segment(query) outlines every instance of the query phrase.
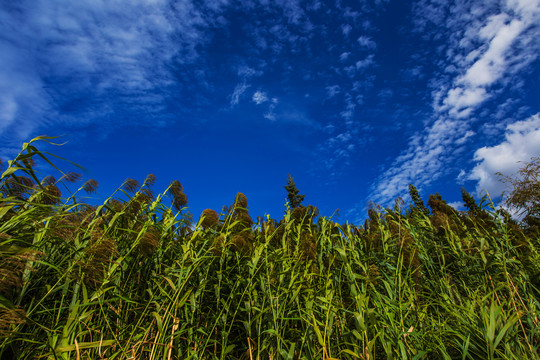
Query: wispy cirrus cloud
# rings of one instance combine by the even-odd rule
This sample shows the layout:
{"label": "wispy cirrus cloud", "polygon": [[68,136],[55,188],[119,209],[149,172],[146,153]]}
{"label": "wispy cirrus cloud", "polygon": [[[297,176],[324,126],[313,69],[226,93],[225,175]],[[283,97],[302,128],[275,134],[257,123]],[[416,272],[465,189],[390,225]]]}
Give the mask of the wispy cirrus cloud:
{"label": "wispy cirrus cloud", "polygon": [[338,85],[331,85],[326,87],[326,92],[328,100],[329,99],[334,97],[338,94],[340,93],[340,86]]}
{"label": "wispy cirrus cloud", "polygon": [[[371,199],[380,203],[387,204],[398,196],[406,194],[408,183],[414,183],[420,186],[428,185],[448,171],[448,166],[458,148],[465,143],[466,138],[472,136],[470,126],[473,121],[472,114],[483,106],[492,97],[502,96],[501,91],[511,82],[518,71],[537,60],[540,47],[534,40],[540,36],[540,4],[536,1],[521,0],[495,1],[483,3],[468,3],[426,0],[417,2],[416,11],[416,23],[418,30],[425,33],[424,37],[428,40],[442,41],[447,34],[446,49],[438,63],[442,71],[438,74],[439,79],[433,80],[433,107],[432,118],[424,130],[416,133],[410,138],[408,147],[396,158],[391,166],[381,175],[372,188]],[[445,24],[444,29],[440,28],[439,24]],[[448,18],[447,13],[455,14]]]}
{"label": "wispy cirrus cloud", "polygon": [[241,96],[242,96],[251,85],[247,84],[243,82],[236,85],[231,95],[230,105],[233,106],[237,105],[240,101]]}
{"label": "wispy cirrus cloud", "polygon": [[93,122],[99,122],[119,110],[129,110],[156,116],[165,105],[167,94],[162,90],[167,89],[175,83],[177,76],[172,69],[173,64],[191,64],[199,57],[198,46],[210,40],[205,29],[221,25],[215,15],[226,2],[195,5],[191,2],[171,3],[167,1],[58,1],[24,1],[4,2],[0,7],[0,64],[2,74],[0,80],[0,134],[10,133],[10,139],[17,142],[26,137],[42,126],[60,122],[65,125]]}

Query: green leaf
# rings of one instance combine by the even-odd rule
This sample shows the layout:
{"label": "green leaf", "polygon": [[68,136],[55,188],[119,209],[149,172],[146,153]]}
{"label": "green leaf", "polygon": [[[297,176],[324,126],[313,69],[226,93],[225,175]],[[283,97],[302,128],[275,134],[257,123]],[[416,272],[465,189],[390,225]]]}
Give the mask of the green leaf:
{"label": "green leaf", "polygon": [[319,340],[320,345],[324,347],[325,343],[322,335],[316,320],[314,314],[312,313],[314,329],[317,336],[318,342]]}
{"label": "green leaf", "polygon": [[85,342],[77,343],[77,345],[74,344],[70,345],[60,346],[55,349],[55,352],[60,353],[72,351],[74,351],[78,348],[79,349],[87,349],[104,347],[113,345],[117,342],[114,340],[102,340],[104,341]]}
{"label": "green leaf", "polygon": [[511,327],[516,323],[518,319],[518,315],[516,313],[504,326],[499,333],[493,344],[493,347],[496,348],[505,335],[509,328]]}
{"label": "green leaf", "polygon": [[232,352],[234,349],[236,345],[234,344],[230,344],[232,345],[228,345],[225,349],[222,354],[222,356],[224,356]]}
{"label": "green leaf", "polygon": [[347,349],[344,349],[340,352],[348,354],[356,358],[362,358],[361,356],[356,353],[352,351]]}
{"label": "green leaf", "polygon": [[152,312],[152,314],[156,320],[157,325],[159,334],[160,333],[162,333],[163,329],[163,321],[161,316],[156,312]]}

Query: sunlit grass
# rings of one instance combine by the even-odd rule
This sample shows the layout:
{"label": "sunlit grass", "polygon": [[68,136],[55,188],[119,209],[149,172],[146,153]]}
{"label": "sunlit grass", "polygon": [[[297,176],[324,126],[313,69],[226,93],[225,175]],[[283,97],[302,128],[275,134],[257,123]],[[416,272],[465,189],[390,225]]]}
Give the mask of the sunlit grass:
{"label": "sunlit grass", "polygon": [[99,207],[79,203],[79,193],[96,191],[97,181],[88,181],[72,194],[60,196],[63,184],[78,178],[61,175],[58,181],[38,179],[30,160],[51,161],[52,155],[40,152],[33,144],[42,137],[26,144],[20,155],[5,166],[0,185],[0,358],[97,359],[515,359],[537,359],[540,344],[539,293],[540,262],[538,233],[526,234],[492,207],[473,214],[459,214],[430,198],[431,215],[422,211],[370,210],[370,218],[363,227],[339,224],[318,215],[315,207],[289,209],[280,222],[266,217],[253,225],[245,196],[238,193],[232,206],[218,217],[209,209],[197,224],[191,224],[185,207],[187,199],[179,182],[173,182],[164,192],[154,196],[152,175],[142,185],[129,179]]}

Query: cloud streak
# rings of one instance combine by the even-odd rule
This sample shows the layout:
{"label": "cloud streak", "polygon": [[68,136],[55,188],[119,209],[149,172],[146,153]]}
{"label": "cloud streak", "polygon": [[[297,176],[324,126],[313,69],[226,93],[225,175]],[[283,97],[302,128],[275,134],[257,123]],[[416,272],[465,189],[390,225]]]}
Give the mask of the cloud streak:
{"label": "cloud streak", "polygon": [[177,80],[171,66],[192,63],[199,57],[198,46],[207,42],[208,37],[204,30],[219,25],[213,16],[220,8],[196,7],[190,2],[170,4],[166,1],[66,1],[52,2],[39,0],[23,1],[0,4],[0,31],[3,35],[0,44],[0,66],[3,70],[0,79],[0,135],[18,131],[15,141],[25,138],[43,125],[61,122],[65,125],[93,122],[97,122],[118,110],[135,110],[139,114],[149,113],[154,115],[164,107],[167,100],[166,90]]}
{"label": "cloud streak", "polygon": [[[450,5],[445,2],[423,1],[416,7],[419,17],[425,20],[416,21],[420,31],[428,31],[430,24],[446,23],[450,40],[446,59],[441,62],[447,74],[434,82],[437,86],[433,93],[434,100],[431,124],[411,137],[407,148],[397,157],[393,163],[378,179],[372,188],[371,199],[382,204],[387,204],[397,197],[406,195],[409,182],[421,187],[427,186],[444,174],[448,172],[448,166],[454,157],[454,153],[472,134],[470,126],[473,120],[470,116],[490,98],[499,95],[498,89],[503,88],[516,71],[530,64],[537,59],[540,48],[537,43],[533,45],[532,41],[539,36],[540,5],[537,1],[511,0],[502,4],[502,11],[494,13],[498,8],[486,3],[485,8],[470,10],[458,2],[450,12],[455,14],[455,18],[445,19],[443,15]],[[462,18],[471,24],[463,32]],[[476,14],[477,18],[471,19],[472,14]],[[455,34],[461,35],[455,39]]]}

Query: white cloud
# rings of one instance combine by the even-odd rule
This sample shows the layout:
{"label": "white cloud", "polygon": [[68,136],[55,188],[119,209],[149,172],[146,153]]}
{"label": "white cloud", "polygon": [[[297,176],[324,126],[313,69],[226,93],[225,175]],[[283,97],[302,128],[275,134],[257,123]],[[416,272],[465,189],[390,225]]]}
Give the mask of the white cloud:
{"label": "white cloud", "polygon": [[465,132],[462,137],[458,138],[455,143],[456,145],[460,145],[465,144],[467,140],[471,137],[475,135],[475,132],[469,130]]}
{"label": "white cloud", "polygon": [[370,49],[374,49],[376,48],[376,44],[370,37],[366,36],[362,35],[364,36],[360,36],[357,40],[360,46],[363,47]]}
{"label": "white cloud", "polygon": [[355,145],[352,143],[353,139],[353,135],[348,130],[335,136],[331,137],[317,148],[317,152],[324,155],[319,156],[320,162],[323,164],[326,171],[335,171],[338,164],[342,166],[350,166],[350,159],[355,149]]}
{"label": "white cloud", "polygon": [[231,96],[230,106],[238,105],[240,98],[251,85],[249,85],[244,82],[236,85]]}
{"label": "white cloud", "polygon": [[384,205],[391,202],[400,195],[405,195],[409,184],[412,183],[416,186],[427,186],[442,175],[441,167],[451,151],[456,134],[461,134],[460,125],[456,120],[438,119],[428,130],[425,134],[418,134],[413,137],[409,144],[409,148],[396,159],[390,168],[385,171],[379,178],[371,191],[372,195],[371,200]]}
{"label": "white cloud", "polygon": [[264,73],[260,70],[257,70],[245,65],[239,66],[237,73],[237,75],[244,79],[249,79],[253,77],[261,76]]}
{"label": "white cloud", "polygon": [[[225,3],[207,8],[185,1],[172,4],[165,0],[147,1],[142,0],[128,1],[57,1],[35,0],[4,3],[0,6],[0,33],[9,34],[9,41],[0,41],[0,134],[9,132],[12,140],[17,143],[42,126],[61,123],[73,125],[99,121],[119,107],[139,112],[155,113],[165,106],[167,91],[160,91],[178,80],[171,70],[171,62],[189,64],[199,57],[198,48],[209,40],[206,29],[218,25],[216,13]],[[73,101],[75,96],[81,96],[71,113],[66,113],[63,102]],[[109,96],[110,92],[122,96]]]}
{"label": "white cloud", "polygon": [[[470,125],[473,120],[469,116],[489,99],[499,95],[506,82],[511,82],[519,70],[536,60],[540,51],[540,45],[537,40],[540,35],[540,2],[527,0],[509,0],[502,4],[475,2],[449,2],[441,0],[420,0],[415,7],[418,31],[425,32],[428,25],[433,24],[437,30],[431,34],[425,34],[426,39],[430,35],[439,41],[447,37],[446,59],[439,64],[445,72],[441,79],[431,80],[435,87],[432,123],[427,125],[424,130],[411,137],[408,146],[379,178],[372,188],[371,199],[386,205],[398,196],[406,194],[408,184],[413,183],[418,186],[427,186],[447,171],[457,149],[465,144],[467,139],[473,135]],[[516,157],[532,154],[540,147],[540,139],[535,131],[519,133],[516,126],[509,126],[506,142],[497,147],[478,150],[475,159],[483,164],[475,168],[474,175],[479,184],[495,192],[499,191],[493,177],[493,169],[503,169],[503,164],[515,163]],[[447,17],[449,7],[453,16]],[[538,120],[530,120],[527,127]],[[524,148],[517,152],[518,144]],[[504,151],[514,155],[503,155]],[[518,133],[523,135],[518,140]]]}
{"label": "white cloud", "polygon": [[349,93],[348,95],[347,93],[346,99],[346,103],[347,103],[345,108],[341,113],[340,111],[340,115],[345,122],[346,127],[351,127],[353,124],[353,120],[356,107],[356,104],[351,101]]}
{"label": "white cloud", "polygon": [[[463,75],[456,78],[453,85],[443,99],[443,105],[439,109],[447,111],[452,115],[458,117],[467,117],[475,109],[490,97],[488,93],[488,87],[494,84],[510,71],[509,65],[516,62],[529,62],[531,54],[526,49],[520,54],[510,51],[522,33],[540,20],[540,6],[532,6],[532,2],[510,0],[503,12],[489,16],[483,26],[479,26],[477,22],[473,23],[465,32],[465,37],[461,39],[460,44],[471,44],[475,41],[482,41],[481,47],[472,48],[464,58],[464,63],[459,55],[456,59],[456,63],[466,65]],[[515,13],[514,18],[507,13]]]}
{"label": "white cloud", "polygon": [[474,160],[478,163],[472,170],[469,176],[469,180],[477,181],[476,189],[478,193],[486,189],[492,197],[499,196],[504,190],[504,184],[499,181],[495,173],[499,172],[505,175],[511,175],[517,172],[523,164],[519,162],[529,161],[533,157],[540,156],[540,116],[537,114],[523,121],[516,122],[507,126],[505,140],[496,146],[487,147],[483,147],[475,151]]}
{"label": "white cloud", "polygon": [[347,60],[351,53],[349,52],[343,52],[340,56],[340,61],[344,61]]}
{"label": "white cloud", "polygon": [[360,70],[365,68],[373,64],[374,62],[374,55],[369,55],[369,56],[362,60],[357,61],[355,64],[357,70]]}
{"label": "white cloud", "polygon": [[462,211],[465,210],[463,203],[459,201],[454,201],[456,202],[449,202],[448,205],[452,207],[456,210],[458,211]]}
{"label": "white cloud", "polygon": [[342,24],[341,26],[342,32],[344,36],[348,36],[351,30],[352,30],[352,26],[348,24]]}
{"label": "white cloud", "polygon": [[0,133],[1,133],[10,126],[13,122],[16,116],[18,108],[17,102],[15,99],[15,94],[11,93],[9,96],[5,96],[0,99]]}
{"label": "white cloud", "polygon": [[464,76],[458,81],[473,87],[487,86],[492,84],[502,76],[505,70],[507,62],[506,57],[508,51],[518,35],[524,30],[524,24],[519,20],[515,19],[507,25],[503,25],[498,28],[497,32],[491,41],[488,50],[469,68]]}
{"label": "white cloud", "polygon": [[448,91],[447,96],[443,101],[444,106],[441,107],[441,110],[447,110],[453,116],[460,118],[469,116],[473,109],[475,107],[485,101],[488,95],[484,88],[472,88],[456,87]]}
{"label": "white cloud", "polygon": [[369,67],[374,64],[374,55],[372,54],[363,59],[358,61],[353,65],[348,66],[343,69],[344,71],[349,77],[354,78],[357,74],[360,71],[364,71]]}
{"label": "white cloud", "polygon": [[269,100],[266,93],[261,91],[257,91],[253,94],[252,99],[252,101],[259,105]]}
{"label": "white cloud", "polygon": [[327,98],[332,98],[336,96],[336,95],[340,93],[340,86],[338,85],[334,85],[330,86],[327,86],[326,88]]}
{"label": "white cloud", "polygon": [[273,122],[276,121],[276,115],[274,111],[274,107],[275,106],[271,105],[268,111],[264,114],[264,118]]}

